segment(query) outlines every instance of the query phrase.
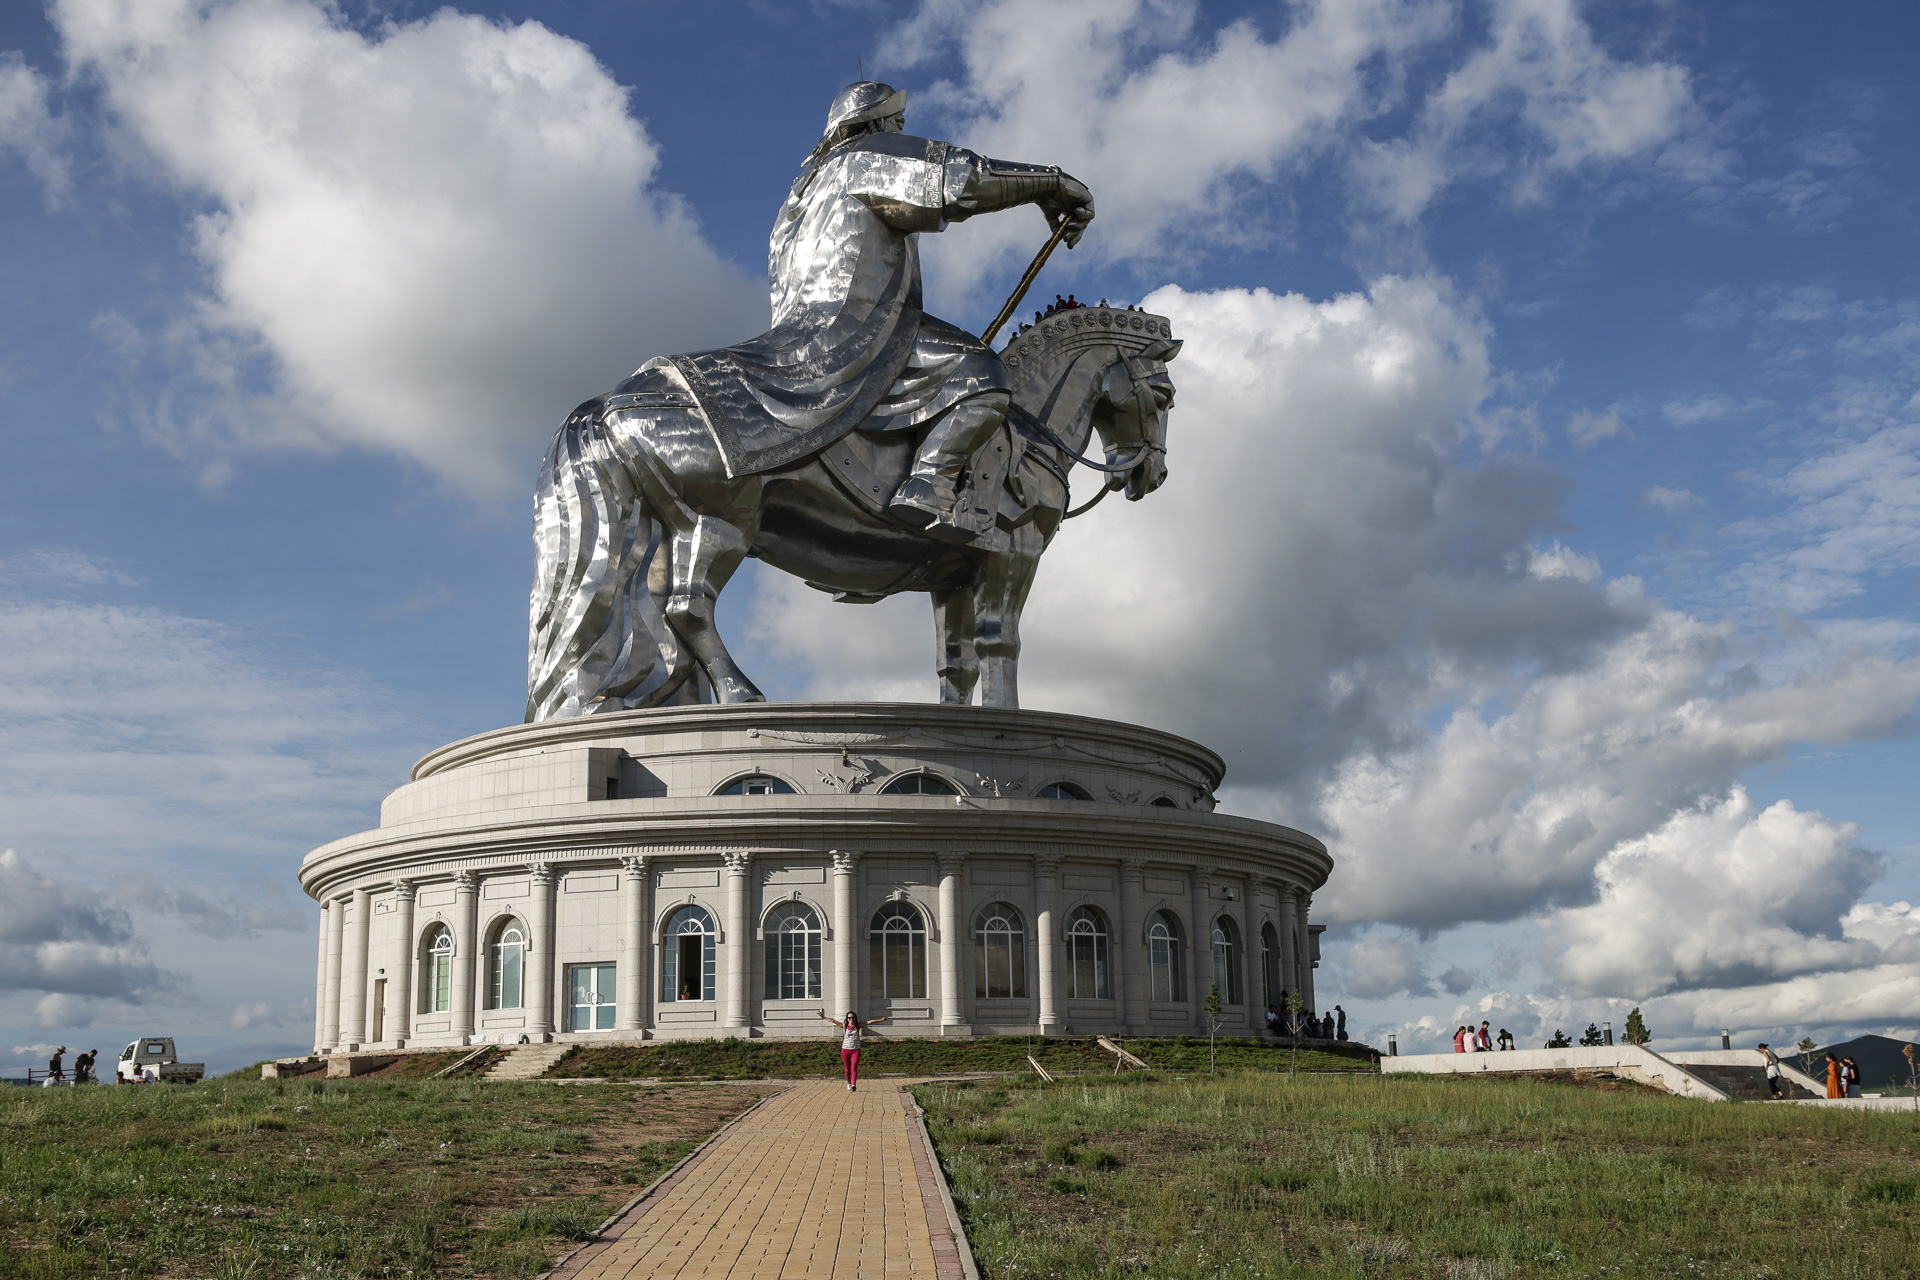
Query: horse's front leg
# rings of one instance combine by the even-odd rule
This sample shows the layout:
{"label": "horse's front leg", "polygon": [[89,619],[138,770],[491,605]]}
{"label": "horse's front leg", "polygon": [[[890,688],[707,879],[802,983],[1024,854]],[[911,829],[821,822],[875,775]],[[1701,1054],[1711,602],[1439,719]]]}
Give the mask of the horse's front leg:
{"label": "horse's front leg", "polygon": [[975,596],[973,586],[931,593],[935,624],[941,700],[943,704],[964,705],[969,702],[979,675],[979,665],[975,645]]}
{"label": "horse's front leg", "polygon": [[1019,629],[1021,616],[1041,557],[1049,537],[1035,521],[1013,530],[1008,551],[988,553],[975,585],[975,649],[978,660],[982,706],[1018,708],[1017,680],[1021,642]]}
{"label": "horse's front leg", "polygon": [[694,655],[711,682],[718,703],[765,702],[765,697],[732,658],[718,631],[714,615],[718,596],[744,559],[751,540],[738,526],[713,516],[697,515],[674,529],[670,594],[664,611],[669,624]]}

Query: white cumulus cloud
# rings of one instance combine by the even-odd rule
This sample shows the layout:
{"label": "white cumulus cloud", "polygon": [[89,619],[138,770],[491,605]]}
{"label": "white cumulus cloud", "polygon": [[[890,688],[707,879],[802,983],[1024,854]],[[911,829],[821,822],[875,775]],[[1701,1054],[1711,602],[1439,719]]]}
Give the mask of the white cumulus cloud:
{"label": "white cumulus cloud", "polygon": [[[527,483],[538,451],[566,411],[656,353],[739,339],[763,327],[767,306],[760,288],[714,254],[678,200],[652,186],[659,151],[630,111],[626,93],[582,45],[531,21],[510,26],[450,10],[364,35],[316,0],[57,0],[51,11],[73,69],[101,86],[109,112],[162,179],[210,202],[193,234],[211,289],[171,335],[190,355],[208,392],[204,411],[145,424],[182,452],[286,442],[392,450],[477,489],[515,490]],[[269,371],[264,388],[250,374],[259,364]]]}
{"label": "white cumulus cloud", "polygon": [[1658,995],[1680,988],[1747,986],[1802,974],[1866,967],[1882,959],[1881,948],[1866,938],[1849,936],[1843,923],[1880,871],[1879,859],[1857,847],[1857,828],[1780,801],[1763,809],[1740,787],[1719,800],[1676,813],[1655,831],[1612,848],[1596,869],[1600,897],[1591,905],[1559,912],[1551,927],[1565,945],[1552,960],[1555,974],[1576,992]]}

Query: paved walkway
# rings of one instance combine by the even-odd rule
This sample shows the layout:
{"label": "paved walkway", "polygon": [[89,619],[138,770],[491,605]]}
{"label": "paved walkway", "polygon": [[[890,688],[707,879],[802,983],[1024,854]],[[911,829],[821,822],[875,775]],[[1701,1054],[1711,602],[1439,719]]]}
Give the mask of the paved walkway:
{"label": "paved walkway", "polygon": [[921,1139],[911,1100],[895,1083],[867,1084],[850,1094],[840,1082],[804,1083],[766,1101],[558,1271],[555,1280],[676,1280],[963,1280],[963,1270],[941,1196],[939,1178]]}

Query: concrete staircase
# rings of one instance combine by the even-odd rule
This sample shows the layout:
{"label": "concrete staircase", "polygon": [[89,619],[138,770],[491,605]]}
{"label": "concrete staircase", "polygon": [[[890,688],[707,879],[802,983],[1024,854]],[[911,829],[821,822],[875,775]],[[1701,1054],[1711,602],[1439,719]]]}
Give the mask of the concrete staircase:
{"label": "concrete staircase", "polygon": [[[1764,1100],[1768,1097],[1763,1066],[1757,1053],[1751,1049],[1673,1051],[1665,1056],[1680,1064],[1690,1073],[1733,1097],[1751,1100]],[[1781,1055],[1782,1095],[1789,1100],[1825,1097],[1824,1082],[1805,1075],[1795,1064],[1798,1060]]]}
{"label": "concrete staircase", "polygon": [[[1692,1074],[1713,1085],[1732,1097],[1753,1101],[1763,1101],[1768,1099],[1764,1070],[1761,1066],[1688,1063],[1685,1068]],[[1792,1079],[1783,1077],[1781,1083],[1783,1096],[1792,1099],[1819,1097]]]}
{"label": "concrete staircase", "polygon": [[482,1078],[489,1080],[530,1080],[544,1076],[572,1047],[565,1044],[530,1044],[512,1047],[508,1053],[493,1064]]}

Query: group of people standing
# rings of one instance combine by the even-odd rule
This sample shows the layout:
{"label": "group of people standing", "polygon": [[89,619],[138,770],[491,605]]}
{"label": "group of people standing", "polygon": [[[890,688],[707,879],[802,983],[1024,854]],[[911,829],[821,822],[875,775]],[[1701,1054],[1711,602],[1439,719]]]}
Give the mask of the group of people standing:
{"label": "group of people standing", "polygon": [[[96,1049],[75,1056],[71,1083],[77,1085],[95,1082],[94,1069],[98,1054]],[[68,1051],[67,1047],[59,1046],[50,1058],[46,1077],[43,1082],[43,1088],[70,1083],[63,1067],[63,1059]]]}
{"label": "group of people standing", "polygon": [[[1851,1055],[1841,1056],[1829,1052],[1825,1054],[1826,1066],[1826,1097],[1830,1099],[1861,1098],[1862,1070]],[[1780,1059],[1765,1041],[1755,1047],[1762,1056],[1769,1099],[1784,1097]]]}
{"label": "group of people standing", "polygon": [[1476,1030],[1470,1024],[1457,1027],[1453,1040],[1455,1053],[1481,1052],[1500,1051],[1514,1050],[1515,1039],[1507,1029],[1500,1029],[1496,1037],[1491,1030],[1489,1022],[1483,1021]]}
{"label": "group of people standing", "polygon": [[[1011,338],[1015,338],[1027,332],[1047,318],[1063,312],[1085,308],[1088,304],[1079,303],[1073,294],[1069,294],[1063,297],[1056,293],[1056,300],[1042,311],[1035,311],[1032,323],[1020,323]],[[1126,305],[1119,309],[1130,311],[1139,311],[1139,307],[1132,305]],[[1098,305],[1103,308],[1111,305],[1104,297]]]}
{"label": "group of people standing", "polygon": [[1827,1098],[1861,1098],[1861,1069],[1852,1056],[1839,1057],[1829,1052],[1826,1056],[1827,1070]]}
{"label": "group of people standing", "polygon": [[1297,1030],[1289,1030],[1289,1016],[1283,1010],[1287,993],[1283,990],[1280,997],[1281,1003],[1269,1005],[1266,1016],[1267,1031],[1276,1036],[1295,1035],[1341,1041],[1349,1040],[1344,1009],[1336,1004],[1332,1011],[1321,1017],[1308,1010],[1293,1017],[1297,1020]]}

